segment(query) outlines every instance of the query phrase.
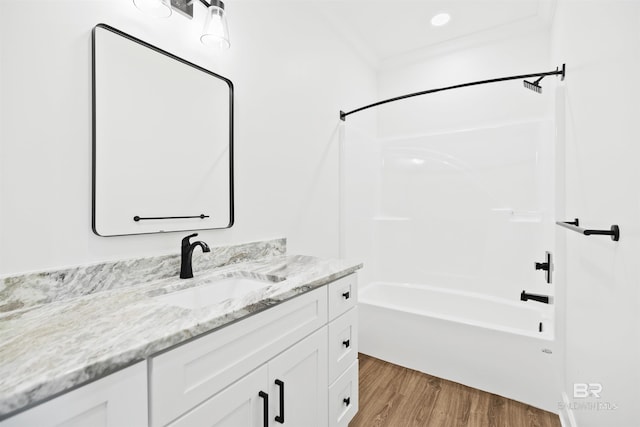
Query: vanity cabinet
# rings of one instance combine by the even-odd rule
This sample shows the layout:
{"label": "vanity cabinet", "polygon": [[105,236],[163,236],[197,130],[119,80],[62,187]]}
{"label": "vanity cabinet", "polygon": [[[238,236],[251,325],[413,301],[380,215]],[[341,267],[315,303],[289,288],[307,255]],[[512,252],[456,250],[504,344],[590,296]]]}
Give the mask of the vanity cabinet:
{"label": "vanity cabinet", "polygon": [[142,362],[76,389],[0,422],[0,427],[32,426],[155,427],[196,427],[200,426],[231,427],[346,427],[358,409],[357,310],[357,276],[352,274],[240,320],[150,357],[146,362]]}
{"label": "vanity cabinet", "polygon": [[50,427],[119,427],[123,426],[136,427],[143,427],[148,425],[147,408],[147,369],[146,362],[141,362],[64,394],[0,422],[0,427],[23,427],[27,426]]}
{"label": "vanity cabinet", "polygon": [[172,349],[149,360],[151,426],[192,427],[205,426],[233,427],[244,426],[276,427],[282,425],[296,427],[345,427],[358,410],[357,311],[357,276],[352,274],[236,323]]}

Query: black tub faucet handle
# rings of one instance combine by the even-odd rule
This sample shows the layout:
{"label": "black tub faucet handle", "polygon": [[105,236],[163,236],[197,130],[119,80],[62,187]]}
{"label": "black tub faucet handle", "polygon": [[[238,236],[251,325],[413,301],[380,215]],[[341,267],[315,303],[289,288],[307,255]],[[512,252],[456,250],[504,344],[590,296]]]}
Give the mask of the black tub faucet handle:
{"label": "black tub faucet handle", "polygon": [[545,279],[546,283],[551,284],[552,280],[552,272],[553,268],[552,259],[552,255],[549,251],[545,251],[545,260],[542,262],[534,262],[535,270],[541,270],[545,272]]}

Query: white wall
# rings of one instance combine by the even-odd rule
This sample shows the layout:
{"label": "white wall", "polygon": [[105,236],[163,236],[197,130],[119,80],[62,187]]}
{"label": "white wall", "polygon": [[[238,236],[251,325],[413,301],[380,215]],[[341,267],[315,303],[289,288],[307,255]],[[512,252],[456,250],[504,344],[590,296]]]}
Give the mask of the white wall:
{"label": "white wall", "polygon": [[[156,20],[139,12],[130,0],[88,1],[21,1],[0,3],[0,137],[0,275],[117,259],[177,252],[182,233],[103,238],[91,232],[91,131],[90,32],[95,23],[106,23],[232,79],[235,85],[236,138],[235,145],[236,223],[230,230],[202,231],[200,237],[213,246],[284,236],[289,239],[289,252],[338,257],[339,236],[338,110],[375,97],[375,74],[326,28],[322,16],[312,4],[248,2],[227,2],[232,48],[222,53],[211,52],[198,41],[202,22],[192,22],[175,13],[169,20]],[[373,126],[372,117],[353,118],[364,127]],[[196,3],[197,18],[203,19],[203,9]]]}
{"label": "white wall", "polygon": [[[640,145],[640,130],[637,125],[640,114],[640,86],[636,83],[640,72],[640,3],[633,1],[576,1],[560,0],[554,25],[553,42],[553,57],[568,64],[566,87],[566,173],[564,179],[566,183],[566,219],[579,218],[585,227],[606,228],[615,223],[621,227],[620,242],[613,242],[607,237],[588,237],[562,230],[566,244],[562,259],[566,260],[556,266],[566,278],[566,374],[564,386],[568,401],[573,407],[573,420],[581,427],[598,427],[605,426],[632,427],[640,425],[640,415],[638,411],[640,372],[638,365],[640,358],[640,234],[640,200],[638,196]],[[601,398],[576,398],[573,393],[574,383],[600,383],[602,388]],[[568,412],[563,412],[566,421],[571,422]]]}

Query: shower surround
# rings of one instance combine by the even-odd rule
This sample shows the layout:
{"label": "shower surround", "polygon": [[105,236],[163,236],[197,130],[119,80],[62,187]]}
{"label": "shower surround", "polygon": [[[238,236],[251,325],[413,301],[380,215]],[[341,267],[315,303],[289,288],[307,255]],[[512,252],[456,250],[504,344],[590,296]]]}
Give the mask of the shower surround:
{"label": "shower surround", "polygon": [[546,251],[554,252],[554,123],[547,118],[405,137],[373,139],[346,124],[343,132],[345,180],[345,238],[343,249],[346,256],[364,256],[366,268],[362,273],[360,322],[362,353],[557,412],[559,351],[556,341],[555,306],[532,301],[520,301],[521,291],[554,296],[554,285],[546,283],[543,273],[534,269],[534,262],[542,262]]}

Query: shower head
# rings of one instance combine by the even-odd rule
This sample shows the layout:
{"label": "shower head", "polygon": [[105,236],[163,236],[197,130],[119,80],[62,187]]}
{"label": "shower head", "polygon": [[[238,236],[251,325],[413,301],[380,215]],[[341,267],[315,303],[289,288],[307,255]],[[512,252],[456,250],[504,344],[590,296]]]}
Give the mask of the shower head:
{"label": "shower head", "polygon": [[[523,81],[524,87],[533,91],[537,93],[542,93],[542,88],[539,83],[545,76],[549,75],[553,75],[560,76],[561,80],[564,80],[566,72],[566,64],[562,64],[562,70],[557,67],[555,72],[542,73],[542,75],[539,75],[539,78],[533,82],[526,80]],[[529,77],[535,77],[535,75],[531,76]]]}
{"label": "shower head", "polygon": [[523,82],[525,88],[532,90],[538,93],[542,93],[542,88],[539,84],[539,82],[545,77],[543,76],[532,82],[525,80]]}

